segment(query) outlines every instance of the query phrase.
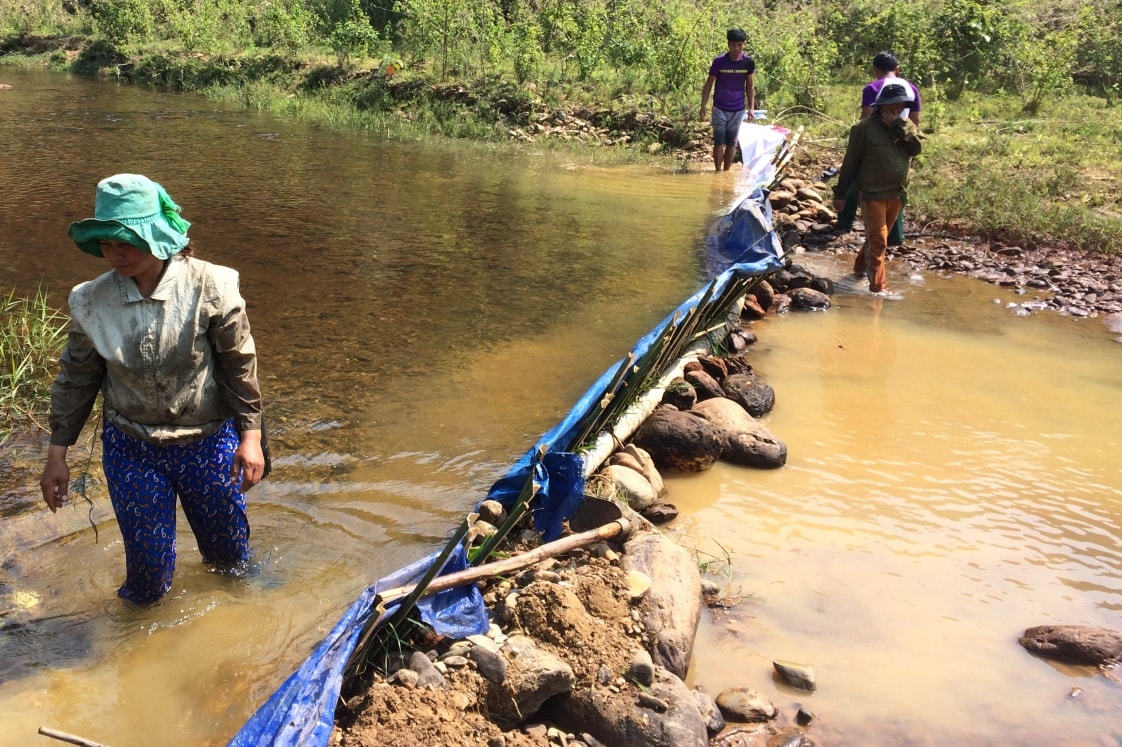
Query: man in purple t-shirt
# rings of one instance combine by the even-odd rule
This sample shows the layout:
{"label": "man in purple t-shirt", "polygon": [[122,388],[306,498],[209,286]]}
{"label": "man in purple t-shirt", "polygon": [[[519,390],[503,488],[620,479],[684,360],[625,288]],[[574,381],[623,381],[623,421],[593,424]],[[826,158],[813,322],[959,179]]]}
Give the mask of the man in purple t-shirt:
{"label": "man in purple t-shirt", "polygon": [[860,118],[864,119],[873,115],[873,105],[880,90],[887,83],[902,83],[911,91],[914,103],[906,110],[904,116],[919,126],[921,103],[919,89],[915,84],[898,76],[900,64],[892,52],[880,52],[874,58],[873,67],[876,78],[864,87],[862,95],[862,106]]}
{"label": "man in purple t-shirt", "polygon": [[746,35],[742,29],[731,29],[727,31],[728,52],[714,59],[703,87],[699,119],[704,122],[711,92],[713,93],[713,106],[710,119],[713,130],[714,143],[712,155],[716,171],[729,170],[734,160],[740,126],[746,117],[750,121],[754,120],[755,96],[754,84],[755,64],[751,56],[744,54]]}

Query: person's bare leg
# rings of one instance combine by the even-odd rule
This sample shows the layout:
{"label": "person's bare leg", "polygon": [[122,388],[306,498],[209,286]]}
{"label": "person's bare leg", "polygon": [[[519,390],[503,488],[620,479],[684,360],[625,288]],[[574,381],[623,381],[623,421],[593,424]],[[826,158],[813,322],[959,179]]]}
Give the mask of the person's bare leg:
{"label": "person's bare leg", "polygon": [[721,145],[714,145],[712,149],[714,166],[716,171],[720,171],[724,160],[725,146]]}
{"label": "person's bare leg", "polygon": [[736,145],[730,145],[725,148],[723,168],[726,171],[730,170],[735,159],[736,151]]}

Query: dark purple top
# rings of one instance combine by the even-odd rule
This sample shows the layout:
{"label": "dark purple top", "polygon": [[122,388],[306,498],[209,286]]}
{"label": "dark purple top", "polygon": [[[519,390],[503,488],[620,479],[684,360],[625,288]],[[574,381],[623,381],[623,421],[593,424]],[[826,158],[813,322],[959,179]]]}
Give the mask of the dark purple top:
{"label": "dark purple top", "polygon": [[917,112],[921,111],[921,105],[919,89],[915,84],[902,78],[896,77],[885,77],[871,82],[864,87],[862,97],[862,107],[872,107],[877,95],[883,86],[888,82],[901,83],[905,84],[911,89],[913,96],[913,104],[908,108]]}
{"label": "dark purple top", "polygon": [[739,60],[733,62],[726,53],[714,59],[708,73],[716,78],[713,97],[713,106],[728,111],[738,111],[746,108],[745,93],[745,88],[747,76],[755,72],[755,63],[751,56],[742,54]]}

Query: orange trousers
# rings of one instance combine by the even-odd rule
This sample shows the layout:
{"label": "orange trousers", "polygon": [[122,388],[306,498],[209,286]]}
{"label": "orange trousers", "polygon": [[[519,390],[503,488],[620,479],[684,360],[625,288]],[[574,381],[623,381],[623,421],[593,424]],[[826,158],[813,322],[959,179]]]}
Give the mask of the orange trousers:
{"label": "orange trousers", "polygon": [[865,227],[865,240],[862,248],[858,253],[854,265],[854,274],[868,276],[870,292],[880,292],[885,290],[886,282],[886,255],[889,231],[894,224],[902,208],[902,201],[899,197],[887,200],[869,200],[862,203]]}

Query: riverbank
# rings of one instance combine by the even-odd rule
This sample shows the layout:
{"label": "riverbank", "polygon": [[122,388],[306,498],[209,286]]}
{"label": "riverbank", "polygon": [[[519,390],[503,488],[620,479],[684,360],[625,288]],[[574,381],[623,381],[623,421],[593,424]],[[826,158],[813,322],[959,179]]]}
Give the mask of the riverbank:
{"label": "riverbank", "polygon": [[[300,52],[266,48],[220,54],[192,51],[167,44],[123,47],[86,37],[21,34],[0,41],[0,62],[44,66],[78,74],[196,92],[243,106],[394,139],[461,138],[573,151],[594,164],[644,163],[678,172],[711,170],[708,124],[697,120],[695,103],[681,91],[671,100],[630,86],[518,83],[507,73],[462,77],[446,76],[429,62],[401,69],[389,58],[347,60],[308,48]],[[1026,108],[1022,94],[962,90],[950,101],[939,91],[924,91],[923,129],[927,142],[913,169],[909,214],[918,225],[958,237],[974,236],[1009,246],[1046,246],[1113,255],[1122,247],[1122,159],[1115,148],[1120,124],[1100,115],[1109,102],[1076,86]],[[832,74],[819,81],[815,107],[769,105],[769,122],[792,129],[804,127],[803,158],[794,162],[792,173],[809,175],[841,162],[846,135],[856,115],[854,93],[864,82]]]}

